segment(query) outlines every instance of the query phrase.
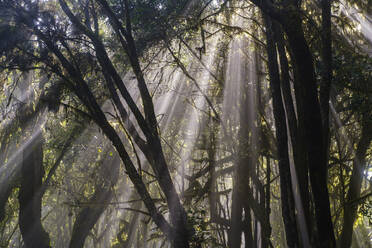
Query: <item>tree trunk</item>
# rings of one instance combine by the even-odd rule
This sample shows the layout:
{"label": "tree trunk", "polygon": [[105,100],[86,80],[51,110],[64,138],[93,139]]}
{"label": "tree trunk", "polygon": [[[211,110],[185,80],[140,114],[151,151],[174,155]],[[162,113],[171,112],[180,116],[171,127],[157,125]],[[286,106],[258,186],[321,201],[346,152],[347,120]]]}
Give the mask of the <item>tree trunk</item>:
{"label": "tree trunk", "polygon": [[332,47],[331,24],[331,0],[321,0],[322,14],[322,29],[321,33],[322,41],[322,47],[321,51],[322,59],[322,66],[321,70],[322,74],[322,78],[320,88],[320,104],[322,117],[323,127],[323,134],[325,147],[324,152],[324,158],[327,162],[328,166],[329,148],[330,137],[329,122],[329,108],[330,92],[332,80]]}
{"label": "tree trunk", "polygon": [[105,210],[107,206],[113,195],[113,191],[112,188],[116,183],[118,179],[119,168],[120,164],[119,157],[115,156],[111,161],[108,161],[109,165],[101,164],[102,176],[103,181],[99,183],[96,187],[94,194],[88,202],[89,205],[81,209],[76,218],[73,228],[69,248],[82,248],[87,237],[89,233],[96,223],[101,215]]}
{"label": "tree trunk", "polygon": [[241,192],[242,187],[238,187],[241,180],[240,181],[238,177],[239,172],[235,173],[235,182],[233,186],[232,200],[231,221],[230,219],[231,225],[230,223],[229,238],[229,247],[234,248],[240,248],[241,244],[242,228],[242,211],[243,213],[242,203],[240,200],[242,196],[240,190]]}
{"label": "tree trunk", "polygon": [[319,247],[335,247],[335,241],[331,216],[328,190],[327,185],[327,161],[324,155],[326,147],[324,143],[323,126],[317,92],[317,87],[315,75],[312,55],[307,44],[302,27],[302,22],[300,14],[298,10],[288,11],[287,16],[282,20],[284,29],[287,35],[295,70],[296,76],[301,84],[299,91],[295,93],[300,95],[299,99],[302,103],[304,113],[298,115],[303,117],[303,121],[305,129],[305,145],[308,156],[311,187],[314,198],[316,219],[317,223],[317,229],[319,237]]}
{"label": "tree trunk", "polygon": [[[3,173],[0,177],[0,223],[2,222],[5,216],[5,209],[8,199],[12,192],[19,182],[21,174],[20,167],[16,165],[18,163],[17,159],[8,159],[13,155],[8,153],[13,150],[15,145],[14,140],[12,136],[13,133],[17,132],[17,129],[24,130],[31,120],[45,109],[45,105],[43,101],[38,101],[35,107],[33,104],[23,105],[18,110],[16,114],[16,118],[13,118],[10,123],[3,128],[0,132],[0,167],[15,168],[10,174],[3,171]],[[7,163],[3,163],[7,160]],[[9,157],[7,156],[12,155]]]}
{"label": "tree trunk", "polygon": [[129,59],[131,66],[136,77],[145,115],[145,123],[142,115],[131,97],[128,93],[122,80],[110,60],[103,44],[99,37],[82,24],[73,14],[64,0],[59,0],[61,7],[71,21],[76,26],[91,39],[96,50],[98,61],[107,75],[111,75],[113,80],[134,114],[141,128],[147,139],[148,151],[143,151],[157,177],[159,185],[165,195],[170,215],[170,219],[174,230],[172,240],[173,246],[189,248],[190,231],[187,227],[187,216],[174,185],[164,156],[158,131],[158,125],[154,110],[152,99],[147,87],[139,61],[134,40],[131,33],[130,15],[128,1],[124,1],[126,13],[126,30],[121,24],[105,0],[100,0],[99,2],[105,11]]}
{"label": "tree trunk", "polygon": [[[274,30],[278,53],[280,61],[281,81],[281,86],[288,125],[289,132],[293,153],[293,157],[301,200],[307,226],[308,234],[311,240],[312,234],[311,230],[312,216],[310,213],[310,207],[309,205],[310,197],[308,181],[308,163],[306,151],[302,142],[304,135],[304,127],[303,118],[297,118],[300,120],[298,123],[291,91],[288,60],[285,49],[283,33],[281,27],[274,21]],[[302,102],[298,102],[297,109],[302,109],[302,106],[298,105]]]}
{"label": "tree trunk", "polygon": [[353,168],[348,191],[346,204],[344,206],[344,214],[342,232],[340,239],[340,248],[346,248],[351,247],[353,228],[356,216],[358,205],[357,199],[360,197],[362,181],[363,181],[363,173],[365,169],[366,163],[366,153],[368,149],[372,139],[372,125],[370,120],[364,120],[364,123],[362,123],[362,129],[361,138],[358,144],[353,163]]}
{"label": "tree trunk", "polygon": [[61,52],[43,33],[36,29],[34,29],[37,36],[44,41],[49,50],[54,53],[59,60],[61,64],[68,74],[68,77],[56,71],[57,75],[61,77],[74,92],[81,101],[87,108],[94,121],[101,129],[107,138],[110,140],[117,151],[125,167],[127,174],[134,185],[138,193],[141,197],[152,218],[161,231],[166,235],[169,240],[174,240],[173,229],[156,207],[141,177],[138,173],[119,136],[114,129],[109,123],[107,119],[90,90],[86,81],[82,77],[81,73],[71,64]]}
{"label": "tree trunk", "polygon": [[50,243],[49,236],[42,227],[41,218],[41,202],[42,198],[38,192],[40,189],[42,184],[43,168],[43,158],[42,139],[41,130],[33,139],[23,153],[23,159],[21,171],[21,184],[18,197],[19,199],[19,225],[23,240],[26,248],[50,248]]}
{"label": "tree trunk", "polygon": [[265,201],[266,219],[265,217],[266,224],[268,227],[268,229],[266,235],[263,240],[263,248],[269,247],[271,234],[272,230],[271,229],[270,223],[271,205],[271,186],[271,164],[270,159],[267,155],[266,158],[266,167],[267,165],[266,172],[266,182],[265,197]]}
{"label": "tree trunk", "polygon": [[[253,146],[249,146],[249,130],[253,132],[249,118],[248,108],[249,104],[248,93],[253,88],[244,83],[246,72],[245,67],[241,65],[237,65],[241,67],[236,69],[235,74],[230,76],[227,80],[236,81],[238,82],[238,87],[242,93],[238,100],[239,105],[244,107],[239,110],[239,123],[240,127],[238,135],[239,139],[237,147],[237,155],[234,161],[234,177],[232,193],[232,198],[231,215],[229,235],[229,247],[234,248],[240,248],[241,244],[241,239],[243,230],[242,226],[243,214],[243,207],[242,200],[246,194],[246,190],[249,186],[246,179],[253,172],[251,161],[253,160],[248,157],[249,152],[247,148]],[[241,49],[245,49],[247,43],[243,41],[235,45]],[[237,51],[230,51],[234,53]]]}
{"label": "tree trunk", "polygon": [[244,207],[244,215],[243,226],[244,234],[245,246],[246,248],[250,248],[253,247],[253,238],[252,233],[253,235],[252,228],[252,221],[251,212],[250,208],[246,207]]}
{"label": "tree trunk", "polygon": [[282,209],[282,215],[285,227],[286,237],[288,247],[299,247],[298,234],[295,213],[295,206],[293,196],[289,163],[288,146],[286,122],[285,117],[285,113],[283,105],[283,100],[281,94],[279,71],[277,60],[277,56],[272,28],[272,22],[266,14],[264,17],[265,21],[267,43],[268,65],[270,80],[270,87],[273,99],[273,108],[276,132],[276,138],[278,150],[279,169]]}

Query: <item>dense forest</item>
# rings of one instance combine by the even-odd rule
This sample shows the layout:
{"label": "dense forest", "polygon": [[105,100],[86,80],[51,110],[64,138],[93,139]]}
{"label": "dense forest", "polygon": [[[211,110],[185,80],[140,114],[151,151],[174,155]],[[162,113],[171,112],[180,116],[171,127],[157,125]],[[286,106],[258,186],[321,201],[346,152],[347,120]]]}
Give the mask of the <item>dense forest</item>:
{"label": "dense forest", "polygon": [[372,248],[372,5],[370,0],[28,0],[0,0],[0,247],[49,248],[109,247],[230,248],[309,247],[332,248]]}

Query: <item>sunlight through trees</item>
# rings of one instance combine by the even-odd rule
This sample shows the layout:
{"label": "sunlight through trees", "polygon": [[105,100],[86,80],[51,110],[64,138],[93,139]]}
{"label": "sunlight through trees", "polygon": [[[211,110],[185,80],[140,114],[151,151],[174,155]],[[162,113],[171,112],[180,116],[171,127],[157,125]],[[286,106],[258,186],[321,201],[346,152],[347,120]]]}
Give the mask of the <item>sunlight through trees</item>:
{"label": "sunlight through trees", "polygon": [[328,1],[208,0],[0,0],[0,189],[0,247],[24,247],[28,248],[67,247],[155,247],[193,248],[220,247],[232,248],[305,247],[371,247],[372,236],[372,107],[372,41],[371,6],[364,0]]}

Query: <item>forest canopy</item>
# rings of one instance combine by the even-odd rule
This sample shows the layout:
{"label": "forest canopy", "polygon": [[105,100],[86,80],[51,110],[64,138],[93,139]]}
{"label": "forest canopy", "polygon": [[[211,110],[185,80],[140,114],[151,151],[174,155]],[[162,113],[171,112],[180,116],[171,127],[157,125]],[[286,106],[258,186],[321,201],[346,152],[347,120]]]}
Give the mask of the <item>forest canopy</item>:
{"label": "forest canopy", "polygon": [[0,247],[46,248],[51,247],[161,247],[186,248],[223,247],[227,248],[310,247],[330,248],[371,247],[372,241],[372,14],[369,0],[315,1],[297,0],[0,0],[0,166]]}

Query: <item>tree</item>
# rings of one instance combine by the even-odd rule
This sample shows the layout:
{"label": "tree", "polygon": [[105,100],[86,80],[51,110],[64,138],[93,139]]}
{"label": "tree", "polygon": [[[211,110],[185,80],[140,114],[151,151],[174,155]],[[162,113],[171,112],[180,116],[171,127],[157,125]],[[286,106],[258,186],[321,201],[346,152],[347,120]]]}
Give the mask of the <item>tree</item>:
{"label": "tree", "polygon": [[302,24],[302,19],[299,2],[295,1],[288,2],[288,6],[279,6],[267,1],[262,2],[252,1],[258,6],[268,15],[277,20],[282,26],[287,35],[290,53],[294,66],[294,72],[296,76],[295,84],[297,84],[296,93],[299,97],[297,100],[298,107],[297,109],[299,118],[304,118],[298,122],[303,122],[305,128],[303,141],[306,148],[309,167],[309,172],[312,191],[314,198],[317,227],[320,247],[335,247],[335,241],[329,205],[329,198],[327,186],[327,159],[323,155],[326,150],[326,145],[323,139],[324,134],[320,107],[318,97],[316,81],[312,54],[304,35]]}
{"label": "tree", "polygon": [[[369,214],[366,208],[369,194],[370,126],[369,56],[364,54],[368,45],[353,23],[359,16],[330,14],[346,10],[331,2],[292,1],[286,2],[221,0],[215,1],[131,0],[94,0],[20,1],[0,0],[0,86],[3,90],[0,94],[0,184],[0,241],[2,246],[85,247],[171,246],[176,247],[241,247],[243,243],[248,247],[335,247],[335,242],[348,246],[358,241],[350,235],[356,231],[359,239],[367,229],[353,228],[353,223],[365,223]],[[32,128],[38,129],[41,142],[34,146],[30,141],[37,140]],[[30,224],[37,227],[30,232]],[[29,160],[17,155],[24,154]]]}

